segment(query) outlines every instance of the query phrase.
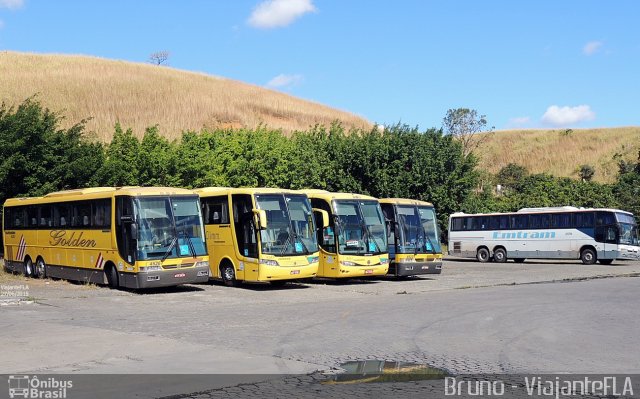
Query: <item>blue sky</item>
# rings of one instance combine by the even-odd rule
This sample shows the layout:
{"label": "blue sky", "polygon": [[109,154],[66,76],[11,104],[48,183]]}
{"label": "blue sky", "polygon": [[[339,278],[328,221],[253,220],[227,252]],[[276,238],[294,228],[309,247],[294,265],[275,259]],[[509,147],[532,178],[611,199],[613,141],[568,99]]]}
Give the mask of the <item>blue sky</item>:
{"label": "blue sky", "polygon": [[0,50],[91,55],[146,63],[152,51],[170,51],[169,65],[176,68],[197,71],[260,85],[361,115],[371,121],[384,124],[404,123],[424,129],[440,126],[448,108],[470,107],[487,116],[489,124],[498,129],[520,128],[605,127],[639,125],[640,61],[640,1],[539,0],[523,1],[440,1],[402,0],[392,1],[352,0],[108,0],[0,0]]}

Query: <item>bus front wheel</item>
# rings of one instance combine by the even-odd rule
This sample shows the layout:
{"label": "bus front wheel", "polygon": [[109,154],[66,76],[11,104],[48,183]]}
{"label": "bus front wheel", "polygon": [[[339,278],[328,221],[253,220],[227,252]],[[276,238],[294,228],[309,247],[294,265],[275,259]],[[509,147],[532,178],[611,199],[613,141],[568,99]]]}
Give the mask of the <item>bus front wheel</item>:
{"label": "bus front wheel", "polygon": [[476,257],[479,262],[484,263],[488,262],[490,258],[490,254],[488,249],[483,247],[477,250],[477,254]]}
{"label": "bus front wheel", "polygon": [[115,267],[116,266],[110,265],[106,267],[105,266],[105,271],[107,279],[108,285],[109,287],[114,289],[119,287],[119,280],[117,271]]}
{"label": "bus front wheel", "polygon": [[507,261],[507,255],[506,251],[502,248],[496,248],[494,252],[494,261],[497,263],[503,263]]}
{"label": "bus front wheel", "polygon": [[221,276],[223,281],[226,286],[232,287],[237,285],[237,281],[235,277],[235,270],[233,266],[229,264],[224,264],[226,265],[221,266]]}
{"label": "bus front wheel", "polygon": [[590,265],[594,264],[597,260],[597,256],[594,250],[590,248],[586,248],[582,250],[581,255],[581,260],[584,265]]}

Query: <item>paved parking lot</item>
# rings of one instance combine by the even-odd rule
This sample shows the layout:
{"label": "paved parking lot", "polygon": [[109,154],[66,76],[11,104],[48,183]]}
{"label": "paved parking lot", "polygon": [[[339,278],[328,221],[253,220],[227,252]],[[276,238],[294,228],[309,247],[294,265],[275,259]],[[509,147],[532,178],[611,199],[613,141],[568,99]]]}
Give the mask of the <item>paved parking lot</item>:
{"label": "paved parking lot", "polygon": [[[609,266],[585,266],[577,262],[539,262],[488,264],[448,259],[441,275],[399,280],[388,278],[342,282],[320,281],[277,288],[261,284],[247,284],[234,289],[215,282],[144,292],[117,291],[98,286],[4,276],[1,285],[26,287],[29,296],[18,304],[3,297],[0,309],[0,373],[160,373],[303,374],[321,370],[330,370],[349,360],[375,359],[430,364],[456,373],[535,372],[640,372],[636,334],[640,326],[640,278],[640,262],[622,262]],[[196,387],[172,384],[173,391],[156,392],[156,396],[197,391]]]}

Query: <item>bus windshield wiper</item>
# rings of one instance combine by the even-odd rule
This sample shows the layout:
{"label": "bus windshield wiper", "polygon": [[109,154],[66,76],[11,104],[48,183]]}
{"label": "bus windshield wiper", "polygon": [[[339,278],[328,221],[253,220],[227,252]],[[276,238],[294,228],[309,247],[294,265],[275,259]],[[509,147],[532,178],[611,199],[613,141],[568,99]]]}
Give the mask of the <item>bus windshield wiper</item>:
{"label": "bus windshield wiper", "polygon": [[178,240],[178,238],[176,235],[172,240],[167,250],[161,259],[161,262],[164,262],[168,257],[171,253],[176,245]]}
{"label": "bus windshield wiper", "polygon": [[186,239],[189,250],[194,258],[197,256],[196,251],[191,238],[185,231],[186,230],[180,230],[180,232],[185,239]]}

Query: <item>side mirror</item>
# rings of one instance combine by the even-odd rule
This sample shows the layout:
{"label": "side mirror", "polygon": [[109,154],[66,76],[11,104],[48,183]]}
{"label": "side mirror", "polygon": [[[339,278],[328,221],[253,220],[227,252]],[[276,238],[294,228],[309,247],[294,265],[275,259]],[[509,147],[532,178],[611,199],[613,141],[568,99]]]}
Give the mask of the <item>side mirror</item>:
{"label": "side mirror", "polygon": [[388,219],[385,219],[385,221],[387,237],[389,237],[391,236],[392,228],[392,220]]}
{"label": "side mirror", "polygon": [[322,225],[323,226],[320,227],[325,228],[329,226],[329,216],[327,211],[317,208],[312,208],[312,210],[314,213],[318,213],[321,215]]}
{"label": "side mirror", "polygon": [[266,211],[262,209],[252,209],[256,226],[261,230],[263,230],[267,228],[267,220]]}
{"label": "side mirror", "polygon": [[133,216],[129,215],[124,215],[119,219],[124,223],[133,223],[134,221],[134,220]]}

